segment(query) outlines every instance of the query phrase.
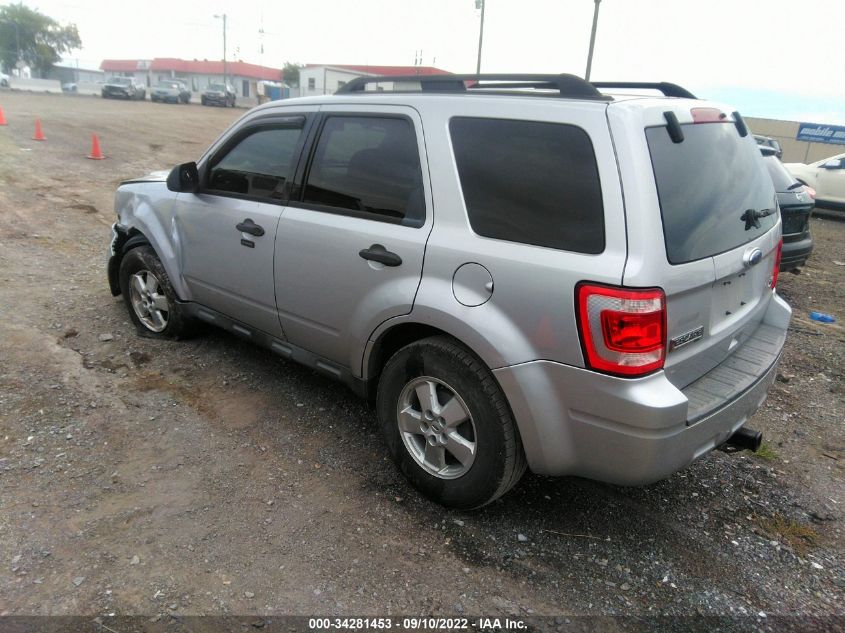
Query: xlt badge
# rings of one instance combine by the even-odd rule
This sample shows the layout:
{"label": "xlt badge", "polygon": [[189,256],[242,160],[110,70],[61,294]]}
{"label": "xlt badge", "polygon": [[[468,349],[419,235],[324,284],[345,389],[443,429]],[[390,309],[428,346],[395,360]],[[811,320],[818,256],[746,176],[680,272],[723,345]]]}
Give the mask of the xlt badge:
{"label": "xlt badge", "polygon": [[702,338],[703,336],[703,326],[700,326],[692,330],[672,338],[670,341],[669,351],[672,351]]}

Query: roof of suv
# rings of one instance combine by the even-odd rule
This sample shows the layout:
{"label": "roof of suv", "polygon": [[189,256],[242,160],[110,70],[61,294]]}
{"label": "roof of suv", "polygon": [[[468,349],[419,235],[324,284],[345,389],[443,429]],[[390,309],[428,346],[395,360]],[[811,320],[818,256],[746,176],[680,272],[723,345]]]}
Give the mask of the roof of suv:
{"label": "roof of suv", "polygon": [[[525,99],[568,102],[578,102],[583,107],[605,108],[611,104],[627,103],[643,110],[665,107],[669,101],[679,106],[682,102],[698,99],[682,86],[666,82],[588,82],[574,75],[502,74],[480,74],[482,75],[390,76],[357,78],[344,85],[335,94],[297,98],[280,102],[275,100],[259,106],[255,110],[273,109],[285,104],[323,104],[354,101],[371,105],[388,103],[406,105],[433,99]],[[366,89],[372,85],[378,85],[378,90]]]}

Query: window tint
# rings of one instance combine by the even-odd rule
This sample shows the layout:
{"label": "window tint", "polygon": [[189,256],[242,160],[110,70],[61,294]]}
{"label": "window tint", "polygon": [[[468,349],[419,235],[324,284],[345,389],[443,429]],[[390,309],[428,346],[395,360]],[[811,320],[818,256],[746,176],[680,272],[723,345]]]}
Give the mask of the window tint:
{"label": "window tint", "polygon": [[777,220],[776,213],[754,219],[755,213],[776,208],[773,184],[765,168],[758,147],[746,138],[741,138],[733,123],[683,124],[684,140],[680,143],[673,143],[665,126],[645,129],[653,165],[661,211],[667,256],[670,263],[679,264],[729,251],[758,237],[772,228]]}
{"label": "window tint", "polygon": [[213,190],[274,199],[283,198],[285,181],[290,177],[298,141],[301,133],[300,127],[266,127],[258,129],[242,139],[211,167],[208,179],[208,187]]}
{"label": "window tint", "polygon": [[304,202],[371,214],[417,226],[421,224],[424,217],[424,200],[418,147],[411,122],[402,118],[352,117],[332,116],[325,120],[305,186]]}
{"label": "window tint", "polygon": [[581,129],[571,125],[524,121],[470,118],[453,118],[450,124],[452,142],[466,206],[472,228],[479,235],[499,239],[591,254],[603,252],[605,243],[603,209],[600,184],[594,151],[588,135]]}

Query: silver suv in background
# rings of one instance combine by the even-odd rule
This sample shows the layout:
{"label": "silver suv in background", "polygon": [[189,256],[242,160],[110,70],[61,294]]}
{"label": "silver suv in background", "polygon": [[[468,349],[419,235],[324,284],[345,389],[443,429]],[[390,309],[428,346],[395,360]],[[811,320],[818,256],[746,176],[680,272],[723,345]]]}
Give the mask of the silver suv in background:
{"label": "silver suv in background", "polygon": [[[250,110],[194,162],[120,185],[108,271],[112,294],[122,295],[134,324],[147,336],[178,338],[188,334],[193,321],[208,322],[347,384],[374,403],[388,450],[410,482],[433,500],[458,508],[477,508],[506,493],[528,468],[546,475],[577,475],[624,485],[642,485],[664,478],[721,445],[755,449],[761,434],[742,427],[766,397],[786,335],[791,310],[776,292],[782,230],[774,190],[752,136],[738,113],[721,104],[702,101],[674,84],[591,84],[571,75],[484,75],[356,79],[331,96],[272,102]],[[663,92],[662,96],[609,94],[615,87]]]}

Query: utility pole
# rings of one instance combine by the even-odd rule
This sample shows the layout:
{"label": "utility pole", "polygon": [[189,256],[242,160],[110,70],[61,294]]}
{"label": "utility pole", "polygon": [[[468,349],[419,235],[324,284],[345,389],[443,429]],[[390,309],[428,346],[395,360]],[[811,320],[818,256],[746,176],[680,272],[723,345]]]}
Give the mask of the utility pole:
{"label": "utility pole", "polygon": [[585,77],[586,82],[590,80],[591,69],[594,49],[596,35],[599,10],[601,0],[594,0],[595,4],[589,48]]}
{"label": "utility pole", "polygon": [[476,0],[476,9],[481,9],[478,51],[476,74],[480,74],[481,66],[483,36],[485,12],[485,0]]}
{"label": "utility pole", "polygon": [[214,15],[215,18],[222,18],[223,30],[223,72],[224,84],[228,86],[227,73],[227,45],[226,41],[227,35],[227,16],[225,13],[221,15]]}

